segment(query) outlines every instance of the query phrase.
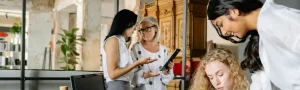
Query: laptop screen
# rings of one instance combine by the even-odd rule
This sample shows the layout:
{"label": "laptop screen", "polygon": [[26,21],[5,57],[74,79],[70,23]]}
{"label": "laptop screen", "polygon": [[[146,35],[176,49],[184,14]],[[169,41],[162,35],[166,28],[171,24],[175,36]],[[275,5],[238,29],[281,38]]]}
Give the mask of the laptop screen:
{"label": "laptop screen", "polygon": [[105,87],[104,78],[102,74],[90,74],[88,75],[83,75],[75,76],[71,76],[71,78],[72,86],[73,90],[105,90]]}

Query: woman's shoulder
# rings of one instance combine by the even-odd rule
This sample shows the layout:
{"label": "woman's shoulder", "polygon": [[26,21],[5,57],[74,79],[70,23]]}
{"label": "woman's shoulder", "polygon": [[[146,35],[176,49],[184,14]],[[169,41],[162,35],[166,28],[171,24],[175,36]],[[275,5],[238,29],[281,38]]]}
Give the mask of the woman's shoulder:
{"label": "woman's shoulder", "polygon": [[108,38],[107,38],[104,43],[105,43],[105,47],[106,45],[107,44],[115,44],[119,43],[119,41],[117,37],[116,36],[112,36]]}
{"label": "woman's shoulder", "polygon": [[135,48],[139,46],[140,44],[140,42],[137,42],[133,44],[132,47]]}
{"label": "woman's shoulder", "polygon": [[120,38],[116,35],[114,35],[109,37],[103,42],[112,41],[118,41],[119,39]]}

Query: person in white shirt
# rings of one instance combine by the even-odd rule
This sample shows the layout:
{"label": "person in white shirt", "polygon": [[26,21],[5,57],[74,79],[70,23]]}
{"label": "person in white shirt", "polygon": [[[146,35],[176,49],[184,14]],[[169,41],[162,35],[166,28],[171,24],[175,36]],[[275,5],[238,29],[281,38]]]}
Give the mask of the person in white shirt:
{"label": "person in white shirt", "polygon": [[150,59],[149,57],[145,58],[139,58],[139,60],[135,62],[133,62],[131,55],[126,45],[126,41],[129,41],[132,34],[135,28],[136,21],[137,19],[137,15],[131,11],[125,9],[120,11],[119,11],[114,18],[109,32],[105,39],[104,44],[101,49],[103,61],[102,62],[103,67],[104,77],[106,80],[107,86],[107,90],[131,90],[131,82],[133,78],[135,70],[136,67],[143,64],[147,64],[152,62],[156,60],[157,59]]}
{"label": "person in white shirt", "polygon": [[234,43],[241,43],[245,41],[249,35],[251,35],[250,31],[257,31],[259,35],[259,56],[261,60],[263,67],[265,77],[271,81],[275,86],[283,90],[300,90],[300,29],[300,10],[276,4],[273,0],[266,0],[264,4],[258,0],[210,0],[207,11],[209,19],[215,27],[219,36]]}
{"label": "person in white shirt", "polygon": [[173,62],[169,63],[168,70],[163,71],[159,71],[168,60],[169,56],[168,55],[168,51],[167,47],[163,46],[164,45],[159,44],[160,38],[160,33],[158,23],[153,17],[146,17],[141,20],[140,25],[140,30],[138,30],[138,34],[140,38],[140,42],[134,44],[131,51],[133,60],[139,61],[137,60],[141,58],[142,57],[150,57],[153,59],[157,59],[157,61],[152,63],[141,65],[139,66],[139,70],[140,71],[136,72],[134,79],[135,78],[133,82],[136,81],[134,90],[167,90],[166,85],[172,80],[173,80],[174,75],[173,74]]}

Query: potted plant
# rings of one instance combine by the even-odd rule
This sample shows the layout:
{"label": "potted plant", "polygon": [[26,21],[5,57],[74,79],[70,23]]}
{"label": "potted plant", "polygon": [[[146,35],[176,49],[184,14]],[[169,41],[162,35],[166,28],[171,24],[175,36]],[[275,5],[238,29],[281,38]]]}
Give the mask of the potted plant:
{"label": "potted plant", "polygon": [[10,33],[14,35],[15,35],[14,38],[14,42],[15,44],[19,44],[20,39],[20,35],[21,31],[22,28],[20,23],[14,23],[14,24],[10,29]]}
{"label": "potted plant", "polygon": [[10,29],[10,33],[15,34],[19,34],[21,31],[21,27],[20,23],[14,23],[14,24]]}
{"label": "potted plant", "polygon": [[58,34],[60,35],[62,39],[57,41],[56,45],[57,44],[60,44],[61,46],[61,50],[64,56],[61,59],[60,63],[65,63],[66,65],[62,67],[61,68],[61,69],[66,70],[75,70],[75,65],[78,64],[76,60],[77,58],[75,57],[80,55],[76,50],[76,45],[78,44],[82,44],[78,41],[82,41],[83,42],[87,40],[81,36],[77,36],[76,33],[78,30],[78,28],[74,28],[71,30],[63,30],[63,34]]}

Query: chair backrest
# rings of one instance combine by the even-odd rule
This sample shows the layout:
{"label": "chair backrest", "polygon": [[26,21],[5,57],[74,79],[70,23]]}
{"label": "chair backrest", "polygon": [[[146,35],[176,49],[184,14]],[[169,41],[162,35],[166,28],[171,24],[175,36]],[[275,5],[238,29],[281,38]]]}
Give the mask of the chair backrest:
{"label": "chair backrest", "polygon": [[73,90],[105,90],[105,80],[103,74],[89,74],[85,75],[81,75],[71,76],[71,82]]}

